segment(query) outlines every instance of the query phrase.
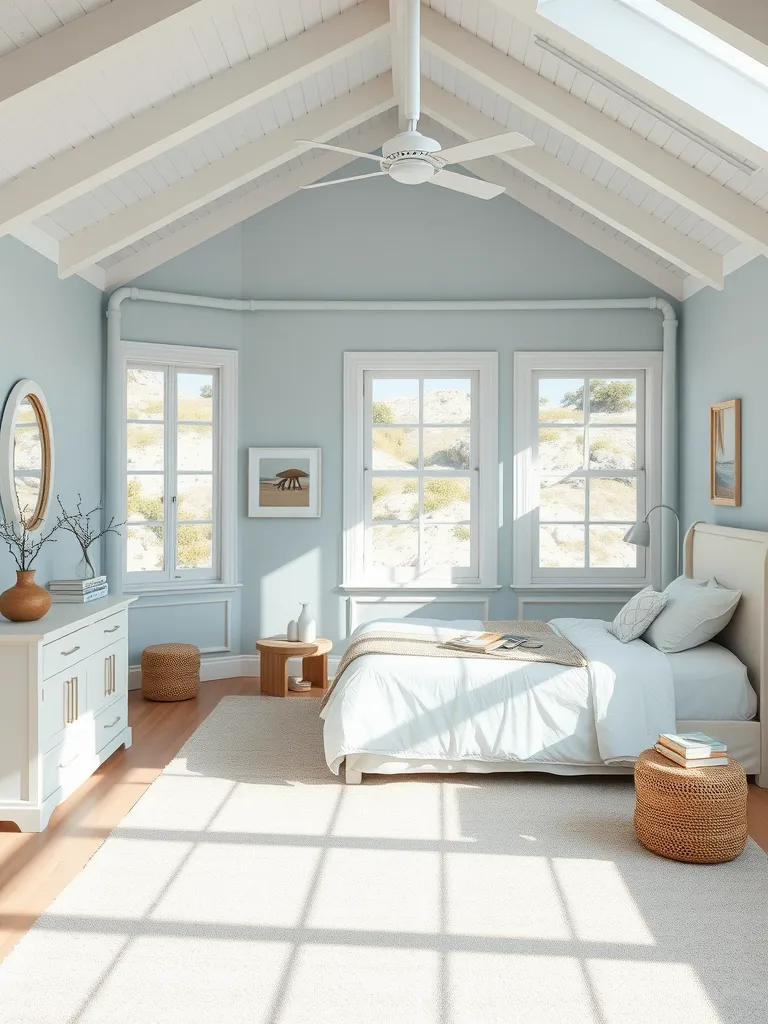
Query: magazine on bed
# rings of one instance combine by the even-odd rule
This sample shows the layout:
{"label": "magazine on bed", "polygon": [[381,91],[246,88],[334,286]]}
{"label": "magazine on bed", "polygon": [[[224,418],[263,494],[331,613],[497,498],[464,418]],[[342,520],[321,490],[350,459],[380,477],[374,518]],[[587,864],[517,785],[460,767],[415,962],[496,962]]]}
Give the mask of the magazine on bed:
{"label": "magazine on bed", "polygon": [[475,653],[491,653],[495,651],[512,650],[520,646],[535,648],[541,648],[544,644],[529,637],[519,635],[486,632],[479,634],[467,634],[445,641],[445,645],[454,649],[469,651]]}

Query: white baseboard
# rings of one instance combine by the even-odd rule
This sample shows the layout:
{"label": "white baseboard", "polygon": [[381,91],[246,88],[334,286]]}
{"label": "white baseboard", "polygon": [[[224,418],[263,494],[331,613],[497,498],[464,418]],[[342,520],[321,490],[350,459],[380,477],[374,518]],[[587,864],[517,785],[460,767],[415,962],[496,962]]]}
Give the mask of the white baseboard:
{"label": "white baseboard", "polygon": [[[254,677],[259,675],[260,659],[258,654],[232,655],[210,655],[201,657],[200,681],[240,677]],[[129,672],[129,690],[141,689],[141,670],[140,665],[131,665]],[[332,678],[336,674],[340,661],[340,656],[331,656],[328,660],[329,674]],[[289,660],[289,674],[301,675],[301,659],[297,658]]]}

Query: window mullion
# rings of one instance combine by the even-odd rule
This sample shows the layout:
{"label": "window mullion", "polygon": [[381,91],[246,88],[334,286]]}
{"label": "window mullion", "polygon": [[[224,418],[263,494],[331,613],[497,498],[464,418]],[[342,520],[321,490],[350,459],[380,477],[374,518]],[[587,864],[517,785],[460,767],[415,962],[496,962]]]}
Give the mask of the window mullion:
{"label": "window mullion", "polygon": [[177,534],[177,454],[178,436],[177,413],[177,368],[169,366],[167,370],[166,421],[166,503],[165,515],[166,527],[166,559],[167,575],[170,580],[180,578],[176,568]]}
{"label": "window mullion", "polygon": [[418,496],[418,537],[417,560],[417,572],[420,576],[423,571],[424,541],[424,491],[426,480],[424,469],[424,377],[420,375],[418,397],[419,442],[418,465],[419,469]]}

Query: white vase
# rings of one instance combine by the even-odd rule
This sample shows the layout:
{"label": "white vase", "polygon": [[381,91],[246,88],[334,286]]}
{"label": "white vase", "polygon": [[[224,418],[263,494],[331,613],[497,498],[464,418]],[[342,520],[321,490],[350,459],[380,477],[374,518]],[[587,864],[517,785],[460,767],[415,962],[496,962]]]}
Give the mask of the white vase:
{"label": "white vase", "polygon": [[302,604],[302,610],[298,619],[298,638],[300,642],[309,643],[313,643],[316,639],[316,624],[309,609],[309,604]]}
{"label": "white vase", "polygon": [[291,620],[288,624],[286,634],[288,642],[297,642],[299,639],[299,626],[296,620]]}

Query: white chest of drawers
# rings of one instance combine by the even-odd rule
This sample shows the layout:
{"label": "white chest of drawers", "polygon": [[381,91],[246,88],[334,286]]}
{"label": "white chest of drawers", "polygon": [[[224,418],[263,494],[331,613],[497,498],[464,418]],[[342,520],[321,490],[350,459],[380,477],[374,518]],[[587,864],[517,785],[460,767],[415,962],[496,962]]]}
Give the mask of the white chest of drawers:
{"label": "white chest of drawers", "polygon": [[128,662],[128,606],[135,598],[111,597],[88,604],[54,604],[45,618],[33,623],[13,623],[0,620],[0,820],[15,822],[25,833],[44,830],[54,809],[120,747],[132,745],[127,713]]}

